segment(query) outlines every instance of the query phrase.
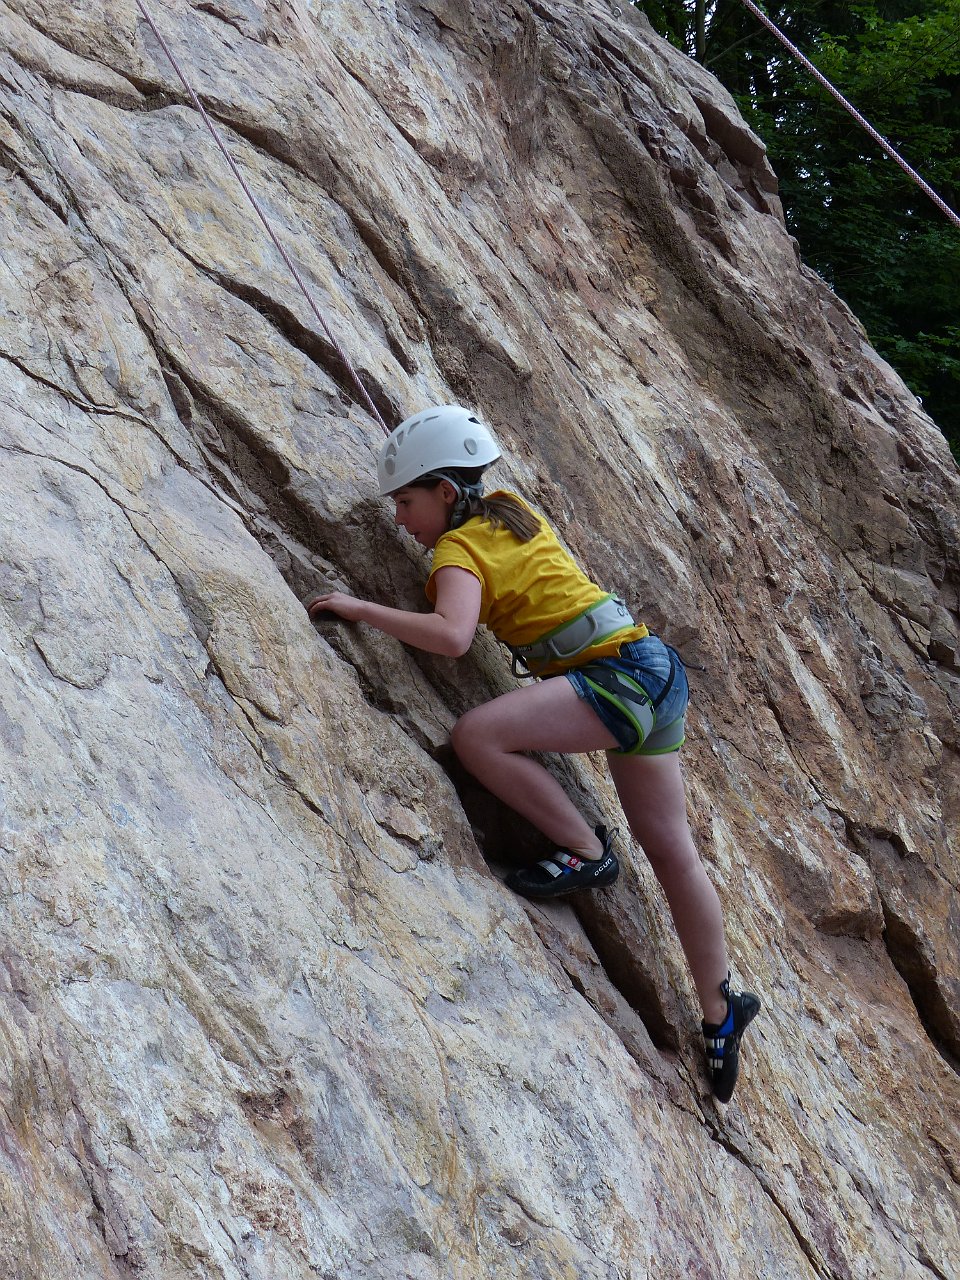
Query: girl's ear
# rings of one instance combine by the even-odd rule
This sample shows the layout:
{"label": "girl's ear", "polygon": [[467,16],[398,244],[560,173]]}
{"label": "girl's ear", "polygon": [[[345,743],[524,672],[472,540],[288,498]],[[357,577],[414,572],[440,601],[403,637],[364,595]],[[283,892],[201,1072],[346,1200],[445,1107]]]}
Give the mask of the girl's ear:
{"label": "girl's ear", "polygon": [[445,479],[441,479],[439,489],[444,501],[447,505],[452,506],[457,502],[460,496],[453,484]]}

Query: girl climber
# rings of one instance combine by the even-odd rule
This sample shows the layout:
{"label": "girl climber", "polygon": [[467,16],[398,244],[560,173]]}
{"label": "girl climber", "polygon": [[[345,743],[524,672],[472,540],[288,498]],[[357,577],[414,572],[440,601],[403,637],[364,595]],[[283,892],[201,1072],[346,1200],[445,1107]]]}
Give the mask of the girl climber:
{"label": "girl climber", "polygon": [[550,857],[509,875],[506,885],[528,898],[545,898],[612,884],[620,870],[608,830],[587,824],[555,778],[526,752],[607,752],[608,766],[631,830],[648,857],[664,890],[701,1004],[709,1070],[715,1097],[728,1102],[737,1078],[740,1036],[761,1007],[756,995],[731,992],[720,903],[691,840],[679,757],[688,692],[684,669],[676,654],[632,618],[622,602],[598,588],[575,564],[544,519],[515,494],[499,490],[484,498],[481,474],[502,455],[490,432],[467,408],[441,405],[408,418],[386,440],[377,465],[381,493],[395,501],[396,523],[435,555],[425,590],[434,612],[416,613],[333,592],[309,601],[310,616],[329,611],[345,620],[365,622],[403,642],[436,654],[458,657],[466,653],[482,621],[513,653],[536,680],[467,712],[453,728],[452,745],[463,765],[499,798],[536,826],[557,847]]}

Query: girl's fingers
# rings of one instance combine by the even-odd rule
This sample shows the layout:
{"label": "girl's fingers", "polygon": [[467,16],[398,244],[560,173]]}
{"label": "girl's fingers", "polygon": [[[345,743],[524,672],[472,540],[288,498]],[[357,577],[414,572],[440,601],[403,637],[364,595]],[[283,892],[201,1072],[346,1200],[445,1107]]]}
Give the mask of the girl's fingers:
{"label": "girl's fingers", "polygon": [[328,607],[329,602],[335,598],[338,593],[327,593],[309,600],[306,606],[308,614],[313,621],[343,621],[342,614]]}

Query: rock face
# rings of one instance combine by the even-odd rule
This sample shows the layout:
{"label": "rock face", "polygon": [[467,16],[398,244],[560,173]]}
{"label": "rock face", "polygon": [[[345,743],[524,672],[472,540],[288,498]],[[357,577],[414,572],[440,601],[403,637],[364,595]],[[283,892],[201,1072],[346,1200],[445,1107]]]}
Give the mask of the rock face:
{"label": "rock face", "polygon": [[[0,1275],[6,1280],[279,1280],[633,1280],[695,1276],[947,1280],[960,1266],[960,1057],[958,474],[941,437],[844,307],[797,258],[762,148],[713,79],[658,39],[628,6],[562,2],[150,0],[150,7],[388,422],[435,401],[475,404],[506,446],[497,477],[545,507],[578,557],[697,665],[687,761],[691,818],[725,907],[738,976],[763,997],[734,1104],[720,1109],[706,1091],[693,993],[654,876],[627,840],[622,880],[598,899],[535,909],[502,888],[502,869],[538,844],[456,770],[446,739],[459,713],[513,683],[489,636],[459,663],[420,655],[365,629],[310,624],[299,601],[324,584],[420,608],[424,558],[399,538],[374,486],[381,435],[131,0],[0,3],[0,489],[2,924],[0,935]],[[618,812],[600,760],[556,764],[590,814]]]}

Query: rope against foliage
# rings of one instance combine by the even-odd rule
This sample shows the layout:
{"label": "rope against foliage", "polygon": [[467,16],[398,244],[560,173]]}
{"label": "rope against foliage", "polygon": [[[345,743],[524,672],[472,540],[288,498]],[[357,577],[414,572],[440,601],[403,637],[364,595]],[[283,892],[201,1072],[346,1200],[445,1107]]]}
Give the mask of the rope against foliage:
{"label": "rope against foliage", "polygon": [[741,0],[742,4],[764,25],[841,105],[921,189],[948,218],[960,229],[960,217],[924,179],[906,162],[892,146],[833,85],[752,0]]}

